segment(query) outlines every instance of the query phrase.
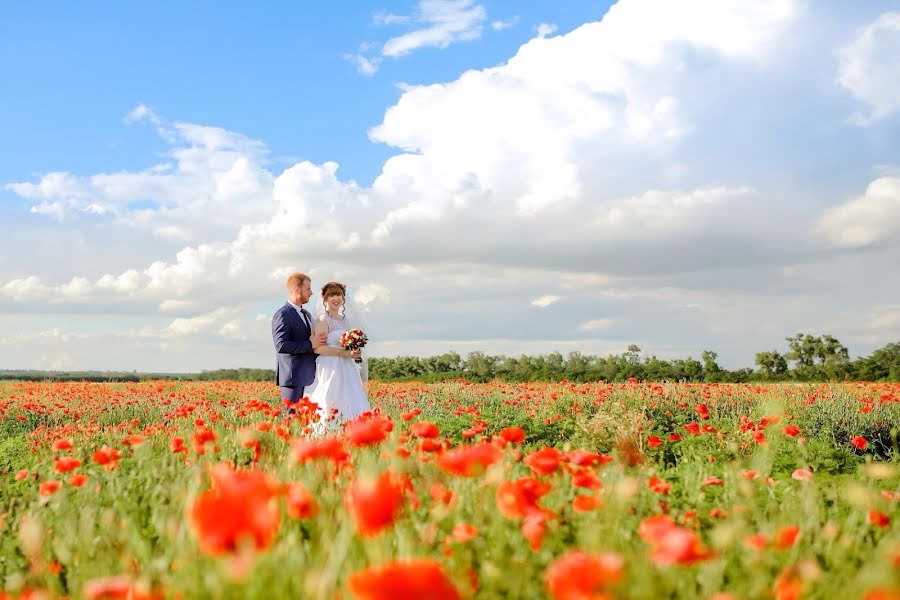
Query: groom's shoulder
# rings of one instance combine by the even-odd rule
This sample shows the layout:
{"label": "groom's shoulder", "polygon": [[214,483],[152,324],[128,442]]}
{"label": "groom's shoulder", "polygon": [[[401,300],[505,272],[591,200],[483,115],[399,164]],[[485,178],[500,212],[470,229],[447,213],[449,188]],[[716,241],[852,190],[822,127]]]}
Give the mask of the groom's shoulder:
{"label": "groom's shoulder", "polygon": [[286,302],[285,304],[277,309],[273,315],[273,319],[276,316],[280,315],[284,315],[287,311],[291,309],[290,305]]}

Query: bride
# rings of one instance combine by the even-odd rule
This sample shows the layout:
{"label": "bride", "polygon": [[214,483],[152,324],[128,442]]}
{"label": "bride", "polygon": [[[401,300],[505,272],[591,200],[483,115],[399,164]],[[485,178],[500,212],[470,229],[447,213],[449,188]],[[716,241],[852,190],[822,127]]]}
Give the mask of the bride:
{"label": "bride", "polygon": [[344,331],[355,328],[364,329],[361,316],[356,308],[347,306],[346,285],[336,282],[328,282],[321,291],[324,312],[317,317],[315,326],[316,332],[324,331],[327,335],[325,344],[315,349],[315,353],[319,355],[316,362],[315,386],[309,397],[310,401],[318,405],[319,423],[315,429],[319,434],[328,429],[336,429],[344,422],[353,419],[370,408],[363,382],[367,375],[365,359],[359,367],[354,359],[361,357],[361,350],[345,350],[340,347],[339,340]]}

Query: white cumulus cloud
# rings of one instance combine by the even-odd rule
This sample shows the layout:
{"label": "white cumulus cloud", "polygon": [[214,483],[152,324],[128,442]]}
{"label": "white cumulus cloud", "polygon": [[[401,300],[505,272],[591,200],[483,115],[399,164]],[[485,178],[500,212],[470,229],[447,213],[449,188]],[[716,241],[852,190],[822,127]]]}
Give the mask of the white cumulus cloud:
{"label": "white cumulus cloud", "polygon": [[853,248],[863,247],[883,242],[900,239],[900,178],[892,177],[884,177],[875,180],[869,184],[864,194],[838,206],[826,210],[816,224],[815,233],[832,245],[840,247]]}
{"label": "white cumulus cloud", "polygon": [[855,114],[854,120],[861,125],[869,125],[878,120],[900,110],[900,11],[891,11],[883,14],[873,22],[858,29],[853,40],[838,50],[839,64],[837,80],[844,87],[858,100],[868,108],[868,112]]}

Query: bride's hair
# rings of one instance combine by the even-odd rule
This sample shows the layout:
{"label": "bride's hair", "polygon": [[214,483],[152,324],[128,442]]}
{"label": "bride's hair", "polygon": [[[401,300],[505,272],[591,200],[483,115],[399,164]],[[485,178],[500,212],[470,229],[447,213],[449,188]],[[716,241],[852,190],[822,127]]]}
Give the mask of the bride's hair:
{"label": "bride's hair", "polygon": [[[343,296],[346,300],[346,286],[343,284],[332,280],[324,285],[321,290],[322,304],[327,308],[327,299],[333,296]],[[341,308],[343,317],[346,313],[346,310],[343,304]]]}

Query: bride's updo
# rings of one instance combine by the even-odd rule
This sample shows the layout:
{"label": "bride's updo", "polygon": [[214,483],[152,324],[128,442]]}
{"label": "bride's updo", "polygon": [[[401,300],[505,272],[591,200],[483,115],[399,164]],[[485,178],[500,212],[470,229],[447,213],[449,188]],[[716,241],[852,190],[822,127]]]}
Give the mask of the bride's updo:
{"label": "bride's updo", "polygon": [[[323,306],[327,307],[327,301],[330,297],[339,296],[346,298],[346,286],[343,284],[332,280],[324,285],[321,290],[321,295]],[[345,309],[342,305],[342,312],[345,313]]]}

